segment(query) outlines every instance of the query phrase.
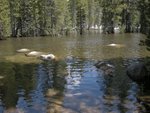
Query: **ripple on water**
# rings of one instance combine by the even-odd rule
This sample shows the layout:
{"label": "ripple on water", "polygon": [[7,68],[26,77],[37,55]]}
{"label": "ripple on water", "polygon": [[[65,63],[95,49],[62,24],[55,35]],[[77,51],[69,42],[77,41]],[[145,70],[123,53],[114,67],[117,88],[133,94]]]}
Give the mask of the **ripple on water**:
{"label": "ripple on water", "polygon": [[[136,34],[125,34],[105,35],[95,34],[89,35],[89,34],[84,37],[80,37],[56,38],[30,38],[28,41],[26,38],[12,39],[8,39],[7,41],[1,42],[0,47],[1,62],[6,59],[8,63],[1,63],[0,67],[0,112],[9,113],[13,112],[30,113],[45,113],[50,111],[50,113],[56,112],[57,113],[134,113],[138,112],[138,104],[136,98],[138,91],[136,85],[132,83],[126,75],[125,71],[127,66],[134,62],[139,62],[139,58],[149,56],[149,52],[144,48],[138,45],[141,38],[144,38],[144,35]],[[63,61],[59,61],[55,64],[45,62],[38,65],[39,61],[37,58],[28,58],[23,55],[25,54],[16,54],[16,48],[24,48],[25,45],[32,49],[37,50],[44,52],[51,52],[55,54],[62,60],[66,55],[71,55]],[[115,65],[115,76],[111,78],[104,76],[102,72],[94,67],[95,61],[93,60],[99,60],[111,62]],[[107,47],[106,45],[111,43],[123,44],[126,46],[122,48]],[[66,78],[62,77],[63,76],[62,71],[68,72]],[[24,65],[27,64],[31,64],[36,62],[37,66],[35,70],[33,65]],[[66,84],[64,79],[66,79]]]}
{"label": "ripple on water", "polygon": [[[30,82],[33,82],[32,87],[28,86],[29,88],[24,87],[20,84],[18,89],[16,93],[17,97],[16,106],[15,104],[14,110],[21,112],[34,113],[44,113],[48,111],[60,113],[118,113],[137,113],[139,105],[137,101],[136,96],[138,92],[138,88],[137,84],[131,82],[124,72],[126,67],[122,66],[122,65],[134,62],[135,60],[120,59],[116,59],[111,61],[115,66],[116,70],[115,72],[115,76],[111,77],[105,75],[102,71],[97,69],[94,65],[95,61],[88,59],[84,59],[72,58],[74,59],[64,61],[66,65],[61,67],[67,71],[67,75],[64,78],[66,82],[62,83],[62,76],[58,80],[58,70],[60,70],[60,65],[63,63],[54,64],[46,62],[39,64],[34,71],[33,75],[29,74],[32,77],[25,82],[27,85],[31,85],[28,81],[32,79]],[[0,106],[0,111],[6,111],[3,105]],[[0,100],[0,104],[3,104],[4,100]],[[1,95],[1,99],[3,99],[4,95]],[[19,80],[22,78],[20,76]],[[22,83],[24,81],[19,81]]]}
{"label": "ripple on water", "polygon": [[[75,113],[76,112],[84,112],[89,113],[93,112],[98,113],[100,112],[105,113],[111,112],[112,113],[129,112],[130,113],[134,112],[136,113],[138,110],[138,103],[136,97],[138,90],[137,84],[133,83],[132,84],[130,80],[129,82],[125,84],[129,84],[131,85],[127,85],[125,89],[121,91],[120,88],[123,85],[120,81],[121,81],[124,81],[124,79],[128,79],[126,75],[126,77],[122,77],[121,78],[120,73],[112,78],[108,78],[104,76],[102,72],[93,67],[94,62],[92,63],[88,63],[90,62],[87,61],[83,62],[81,67],[79,71],[78,68],[77,70],[79,62],[77,63],[76,61],[76,66],[69,64],[68,73],[69,73],[66,79],[73,79],[78,80],[81,82],[77,86],[72,83],[73,84],[69,83],[72,81],[68,80],[66,84],[66,89],[64,93],[65,95],[63,103],[64,108],[65,106],[66,111],[70,110]],[[116,82],[118,82],[118,86],[115,86]],[[116,64],[118,65],[122,65],[124,64],[122,63],[120,64]],[[121,68],[125,68],[126,67],[122,66]],[[115,80],[120,79],[121,80],[119,81]],[[124,94],[121,92],[124,91]]]}

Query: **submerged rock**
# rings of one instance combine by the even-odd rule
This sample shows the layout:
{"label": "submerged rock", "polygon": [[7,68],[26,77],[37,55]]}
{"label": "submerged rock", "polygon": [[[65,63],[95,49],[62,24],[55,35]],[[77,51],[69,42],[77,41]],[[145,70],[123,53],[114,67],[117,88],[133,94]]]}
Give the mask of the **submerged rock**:
{"label": "submerged rock", "polygon": [[104,62],[98,61],[94,66],[99,69],[103,71],[105,75],[108,75],[113,76],[114,74],[115,67],[112,65],[108,63]]}

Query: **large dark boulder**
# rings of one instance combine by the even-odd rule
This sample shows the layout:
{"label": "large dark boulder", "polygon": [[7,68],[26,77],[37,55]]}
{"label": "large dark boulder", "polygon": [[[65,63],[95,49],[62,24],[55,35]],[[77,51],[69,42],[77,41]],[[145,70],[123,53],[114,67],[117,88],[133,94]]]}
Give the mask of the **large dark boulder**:
{"label": "large dark boulder", "polygon": [[150,78],[148,70],[145,64],[146,63],[133,63],[135,64],[131,64],[127,69],[127,74],[129,77],[131,79],[137,83],[138,83],[141,84],[139,83],[144,84],[148,84],[150,82]]}

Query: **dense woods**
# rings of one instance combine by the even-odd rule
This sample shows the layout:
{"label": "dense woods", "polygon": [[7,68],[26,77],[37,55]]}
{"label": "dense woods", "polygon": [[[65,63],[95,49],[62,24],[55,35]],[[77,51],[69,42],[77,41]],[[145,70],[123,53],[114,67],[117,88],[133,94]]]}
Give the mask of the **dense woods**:
{"label": "dense woods", "polygon": [[7,36],[16,37],[40,36],[50,35],[53,36],[67,34],[71,32],[77,32],[81,34],[86,30],[96,29],[100,30],[104,33],[115,33],[116,30],[120,30],[118,31],[127,33],[134,32],[141,32],[145,34],[149,34],[150,30],[150,15],[149,11],[150,5],[150,0],[0,0],[0,39]]}

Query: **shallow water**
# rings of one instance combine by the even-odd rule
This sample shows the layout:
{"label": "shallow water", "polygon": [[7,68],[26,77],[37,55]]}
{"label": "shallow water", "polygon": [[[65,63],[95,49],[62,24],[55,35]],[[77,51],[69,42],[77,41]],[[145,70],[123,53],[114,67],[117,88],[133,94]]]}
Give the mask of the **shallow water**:
{"label": "shallow water", "polygon": [[[69,113],[139,113],[140,106],[136,98],[140,89],[138,85],[130,80],[126,74],[126,69],[128,65],[134,62],[138,62],[149,55],[149,52],[142,46],[138,46],[140,39],[146,38],[140,34],[123,34],[107,35],[93,34],[89,34],[83,37],[73,36],[75,37],[51,38],[49,37],[39,38],[9,39],[5,41],[1,41],[0,48],[0,72],[0,113]],[[17,53],[16,50],[22,48],[28,48],[32,50],[35,50],[48,53],[52,53],[56,55],[59,61],[49,62],[35,62],[36,60],[39,61],[39,59],[26,58],[23,53]],[[114,77],[105,76],[103,71],[96,68],[94,65],[98,60],[107,62],[115,67]],[[113,43],[122,45],[124,46],[112,47],[106,45]]]}

